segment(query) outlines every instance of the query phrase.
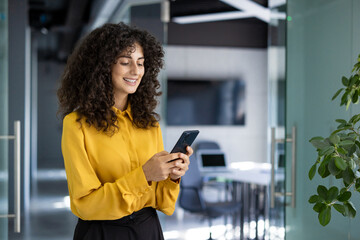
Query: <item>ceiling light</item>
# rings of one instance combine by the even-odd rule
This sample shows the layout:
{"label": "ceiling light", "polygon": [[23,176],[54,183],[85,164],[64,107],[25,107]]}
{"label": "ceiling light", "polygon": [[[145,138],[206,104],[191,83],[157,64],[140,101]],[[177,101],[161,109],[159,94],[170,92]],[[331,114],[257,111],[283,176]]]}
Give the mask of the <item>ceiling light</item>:
{"label": "ceiling light", "polygon": [[208,14],[194,15],[186,16],[174,17],[173,16],[172,21],[180,24],[185,24],[196,23],[205,22],[220,21],[236,19],[254,17],[254,14],[250,12],[232,11],[230,12],[212,13]]}
{"label": "ceiling light", "polygon": [[270,22],[270,9],[267,8],[250,0],[220,0],[223,2],[240,10],[251,13],[256,17],[259,19],[264,21],[268,23]]}
{"label": "ceiling light", "polygon": [[268,3],[269,5],[270,10],[272,8],[276,8],[286,4],[286,0],[272,0]]}

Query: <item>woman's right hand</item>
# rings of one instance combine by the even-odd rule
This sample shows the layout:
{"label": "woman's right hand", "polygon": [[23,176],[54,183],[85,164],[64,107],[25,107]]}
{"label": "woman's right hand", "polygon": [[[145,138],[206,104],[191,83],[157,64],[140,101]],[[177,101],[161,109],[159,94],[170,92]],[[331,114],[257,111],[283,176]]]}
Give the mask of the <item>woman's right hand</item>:
{"label": "woman's right hand", "polygon": [[148,182],[155,181],[153,182],[158,182],[164,180],[168,178],[173,168],[177,166],[177,161],[171,161],[179,158],[181,159],[185,157],[185,154],[181,153],[169,153],[165,151],[164,151],[157,153],[151,158],[142,166],[143,170],[143,171]]}

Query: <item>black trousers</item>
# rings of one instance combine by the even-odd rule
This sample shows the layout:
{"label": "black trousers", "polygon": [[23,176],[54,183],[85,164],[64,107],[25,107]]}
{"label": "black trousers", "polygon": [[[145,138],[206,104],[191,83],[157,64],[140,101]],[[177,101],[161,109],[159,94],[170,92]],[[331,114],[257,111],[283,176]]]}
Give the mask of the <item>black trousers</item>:
{"label": "black trousers", "polygon": [[74,240],[164,240],[163,234],[156,210],[150,207],[141,210],[130,215],[117,220],[101,220],[87,221],[79,219],[75,229]]}

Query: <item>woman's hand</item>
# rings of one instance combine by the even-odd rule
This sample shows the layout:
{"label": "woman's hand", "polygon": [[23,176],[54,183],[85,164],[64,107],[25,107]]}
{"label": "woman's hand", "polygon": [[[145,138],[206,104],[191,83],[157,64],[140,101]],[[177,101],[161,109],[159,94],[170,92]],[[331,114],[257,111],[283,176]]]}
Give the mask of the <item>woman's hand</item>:
{"label": "woman's hand", "polygon": [[[185,161],[189,162],[188,155],[181,153],[169,153],[165,151],[164,151],[157,153],[151,158],[142,166],[143,170],[143,171],[148,182],[154,181],[155,182],[161,181],[167,179],[174,169],[178,169],[184,167],[184,164],[180,164],[179,162]],[[179,159],[180,160],[175,160],[175,159]],[[192,150],[191,148],[191,152],[192,154]],[[186,166],[187,167],[188,163]]]}
{"label": "woman's hand", "polygon": [[177,180],[186,173],[187,170],[190,163],[189,157],[193,154],[193,149],[189,146],[185,149],[187,150],[187,154],[184,154],[180,153],[181,156],[179,157],[180,159],[174,161],[175,163],[175,167],[171,169],[170,178],[172,180]]}

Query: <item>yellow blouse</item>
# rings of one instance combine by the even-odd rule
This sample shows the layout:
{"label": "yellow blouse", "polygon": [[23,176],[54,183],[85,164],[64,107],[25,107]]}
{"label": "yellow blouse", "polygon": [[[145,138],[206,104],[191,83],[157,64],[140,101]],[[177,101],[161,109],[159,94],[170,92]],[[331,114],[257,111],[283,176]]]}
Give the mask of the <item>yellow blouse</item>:
{"label": "yellow blouse", "polygon": [[87,125],[82,118],[81,125],[76,121],[78,114],[74,112],[67,115],[63,120],[62,149],[67,177],[72,213],[84,220],[112,220],[121,218],[145,207],[152,207],[170,216],[174,211],[176,200],[179,193],[179,184],[168,179],[160,182],[153,182],[149,186],[141,166],[156,153],[164,150],[160,126],[144,129],[137,128],[132,123],[131,110],[129,106],[127,110],[123,111],[113,108],[118,117],[119,130],[112,136]]}

